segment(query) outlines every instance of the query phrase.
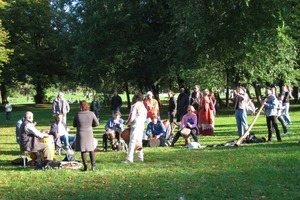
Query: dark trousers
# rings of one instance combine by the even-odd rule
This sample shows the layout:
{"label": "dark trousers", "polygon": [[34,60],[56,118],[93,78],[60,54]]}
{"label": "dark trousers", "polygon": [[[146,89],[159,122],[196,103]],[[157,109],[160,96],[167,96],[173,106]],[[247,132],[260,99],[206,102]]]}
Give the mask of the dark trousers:
{"label": "dark trousers", "polygon": [[[108,141],[109,139],[111,143],[112,143],[114,142],[110,140],[110,138],[109,138],[107,133],[104,133],[103,136],[103,148],[106,152],[107,151]],[[118,142],[120,141],[120,133],[117,131],[115,131],[115,136]]]}
{"label": "dark trousers", "polygon": [[[93,166],[95,166],[95,152],[93,151],[89,151],[90,159],[92,167]],[[86,168],[87,164],[87,159],[86,152],[81,152],[81,155],[84,167]]]}
{"label": "dark trousers", "polygon": [[277,122],[277,116],[267,116],[266,119],[268,131],[268,140],[271,141],[272,139],[273,128],[275,129],[276,135],[278,141],[281,141],[280,133]]}

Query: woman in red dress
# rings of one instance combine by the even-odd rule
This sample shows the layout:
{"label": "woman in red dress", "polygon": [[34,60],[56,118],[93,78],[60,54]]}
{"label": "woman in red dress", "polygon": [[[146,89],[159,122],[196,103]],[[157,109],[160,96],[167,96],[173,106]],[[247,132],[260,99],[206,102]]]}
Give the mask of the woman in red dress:
{"label": "woman in red dress", "polygon": [[214,133],[214,120],[215,116],[214,115],[215,109],[213,101],[210,97],[209,94],[209,90],[207,89],[206,88],[203,96],[200,101],[199,121],[199,126],[200,134],[205,135],[213,135]]}

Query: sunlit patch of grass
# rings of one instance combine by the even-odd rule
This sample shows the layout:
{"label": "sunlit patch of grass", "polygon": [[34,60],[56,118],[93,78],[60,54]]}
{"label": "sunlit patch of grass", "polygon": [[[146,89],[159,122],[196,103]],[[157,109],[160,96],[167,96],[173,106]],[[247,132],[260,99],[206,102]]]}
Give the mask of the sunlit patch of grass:
{"label": "sunlit patch of grass", "polygon": [[[299,105],[292,105],[291,114],[294,124],[288,127],[293,134],[289,136],[282,136],[283,143],[279,143],[275,140],[270,143],[249,144],[234,148],[230,147],[207,147],[203,149],[188,150],[184,146],[184,141],[181,137],[174,147],[144,148],[145,158],[145,163],[124,164],[120,162],[125,160],[125,153],[112,151],[96,153],[96,163],[99,170],[85,172],[78,170],[59,169],[42,171],[34,170],[29,166],[25,168],[13,166],[9,163],[20,155],[18,146],[15,142],[15,122],[28,110],[33,111],[38,129],[48,129],[52,120],[51,105],[47,104],[40,107],[26,104],[14,110],[11,121],[0,121],[0,176],[0,199],[93,199],[176,199],[182,194],[188,199],[299,199],[300,182],[299,135],[299,113],[292,110]],[[221,144],[231,140],[237,139],[237,131],[233,111],[226,110],[223,114],[222,110],[217,114],[215,136],[199,137],[200,143],[204,145]],[[94,135],[99,141],[99,146],[101,149],[101,140],[104,129],[104,124],[111,115],[111,111],[103,108],[100,113],[101,122],[100,126],[94,129]],[[267,132],[265,116],[261,115],[251,131],[258,137],[267,137]],[[76,129],[72,127],[72,119],[79,106],[75,104],[71,106],[71,111],[68,116],[68,123],[72,134],[76,134]],[[126,119],[129,113],[128,109],[123,108],[123,118]],[[65,155],[56,155],[56,159],[62,160]],[[76,153],[74,158],[81,160],[80,153]],[[254,116],[249,116],[248,120],[250,124]],[[163,113],[162,118],[166,118]]]}

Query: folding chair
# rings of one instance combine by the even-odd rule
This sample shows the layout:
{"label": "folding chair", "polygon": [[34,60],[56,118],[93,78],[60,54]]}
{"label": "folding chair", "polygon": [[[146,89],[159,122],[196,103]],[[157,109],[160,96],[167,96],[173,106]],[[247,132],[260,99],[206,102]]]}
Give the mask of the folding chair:
{"label": "folding chair", "polygon": [[27,165],[27,157],[30,157],[32,160],[32,162],[41,162],[41,157],[39,152],[37,151],[32,152],[28,151],[24,151],[23,153],[22,151],[21,157],[23,160],[23,167],[26,167]]}

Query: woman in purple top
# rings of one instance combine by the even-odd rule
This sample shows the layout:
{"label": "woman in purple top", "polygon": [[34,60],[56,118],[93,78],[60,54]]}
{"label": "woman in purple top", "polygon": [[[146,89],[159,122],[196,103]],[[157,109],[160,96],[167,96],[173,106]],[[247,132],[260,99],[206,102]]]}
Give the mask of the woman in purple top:
{"label": "woman in purple top", "polygon": [[[185,114],[182,118],[180,126],[180,129],[187,128],[191,130],[190,133],[190,134],[193,138],[195,142],[198,142],[198,139],[196,135],[197,134],[199,130],[198,129],[197,116],[194,112],[195,110],[193,106],[191,105],[189,105],[187,109],[187,114]],[[177,141],[179,138],[181,134],[181,131],[178,131],[173,140],[171,144],[171,146],[175,146],[174,145]]]}

